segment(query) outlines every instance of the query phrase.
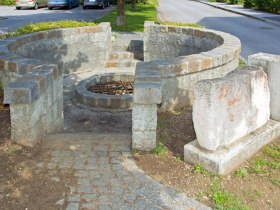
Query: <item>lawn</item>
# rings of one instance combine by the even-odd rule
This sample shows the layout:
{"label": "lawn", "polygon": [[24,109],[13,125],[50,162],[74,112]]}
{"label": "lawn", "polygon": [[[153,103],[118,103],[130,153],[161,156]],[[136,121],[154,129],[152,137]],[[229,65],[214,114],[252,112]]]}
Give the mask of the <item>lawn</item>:
{"label": "lawn", "polygon": [[157,0],[149,0],[147,4],[145,4],[141,3],[137,4],[135,11],[131,9],[131,5],[127,4],[125,7],[125,25],[123,26],[117,26],[116,23],[117,11],[115,10],[111,12],[103,17],[97,20],[96,22],[100,23],[101,22],[110,22],[111,24],[112,30],[116,31],[137,32],[143,32],[144,28],[144,22],[147,21],[157,21],[157,16],[156,5],[158,4]]}

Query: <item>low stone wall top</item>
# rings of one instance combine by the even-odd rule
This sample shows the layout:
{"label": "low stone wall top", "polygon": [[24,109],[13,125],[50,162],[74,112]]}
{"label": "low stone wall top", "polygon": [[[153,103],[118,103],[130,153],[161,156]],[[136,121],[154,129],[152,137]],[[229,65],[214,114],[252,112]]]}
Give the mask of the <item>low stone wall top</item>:
{"label": "low stone wall top", "polygon": [[241,43],[238,38],[226,33],[218,31],[188,27],[157,25],[153,22],[145,21],[144,42],[144,60],[148,62],[153,61],[154,66],[160,70],[162,77],[178,76],[197,72],[225,65],[238,57],[241,50]]}
{"label": "low stone wall top", "polygon": [[22,75],[31,70],[35,66],[43,64],[55,64],[65,73],[76,71],[85,68],[92,68],[92,66],[105,66],[109,58],[111,37],[111,28],[109,23],[100,23],[99,25],[93,26],[74,28],[60,29],[38,32],[0,41],[0,71],[7,71],[16,73]]}
{"label": "low stone wall top", "polygon": [[162,111],[172,110],[193,105],[194,97],[194,86],[199,80],[219,78],[224,76],[238,67],[239,55],[241,48],[241,44],[239,39],[229,34],[213,30],[185,27],[165,26],[153,24],[155,22],[145,22],[144,43],[144,60],[149,62],[145,65],[138,65],[136,71],[141,71],[145,72],[150,69],[152,69],[160,74],[162,89],[162,102],[159,110]]}

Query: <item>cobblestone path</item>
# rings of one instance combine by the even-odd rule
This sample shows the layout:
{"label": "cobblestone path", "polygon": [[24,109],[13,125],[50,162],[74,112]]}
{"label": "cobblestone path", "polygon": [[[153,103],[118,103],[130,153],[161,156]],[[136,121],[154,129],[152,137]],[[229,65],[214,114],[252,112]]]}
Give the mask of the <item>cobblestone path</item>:
{"label": "cobblestone path", "polygon": [[137,167],[132,158],[130,149],[131,139],[130,135],[116,134],[75,133],[65,133],[48,136],[44,141],[43,146],[48,152],[48,158],[44,161],[39,163],[40,167],[47,167],[50,174],[55,174],[55,170],[72,170],[74,175],[74,180],[69,185],[69,192],[57,200],[57,205],[68,210],[89,209],[97,209],[101,210],[114,209],[135,209],[139,210],[144,209],[150,210],[157,209],[180,209],[184,210],[205,209],[211,209],[197,201],[166,187],[144,174],[144,172]]}

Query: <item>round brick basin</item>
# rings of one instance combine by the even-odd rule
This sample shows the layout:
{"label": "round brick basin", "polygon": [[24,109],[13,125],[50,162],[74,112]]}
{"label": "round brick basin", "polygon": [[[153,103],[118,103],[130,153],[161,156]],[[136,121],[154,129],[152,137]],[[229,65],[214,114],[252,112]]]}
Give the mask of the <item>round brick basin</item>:
{"label": "round brick basin", "polygon": [[114,109],[130,109],[133,98],[132,94],[119,93],[115,94],[108,94],[100,93],[100,91],[96,92],[93,92],[92,87],[98,87],[98,85],[103,85],[107,83],[111,84],[112,82],[121,83],[134,82],[134,74],[128,73],[109,73],[105,74],[92,76],[79,82],[76,86],[75,92],[76,94],[76,100],[81,104],[85,105],[89,107],[97,108]]}

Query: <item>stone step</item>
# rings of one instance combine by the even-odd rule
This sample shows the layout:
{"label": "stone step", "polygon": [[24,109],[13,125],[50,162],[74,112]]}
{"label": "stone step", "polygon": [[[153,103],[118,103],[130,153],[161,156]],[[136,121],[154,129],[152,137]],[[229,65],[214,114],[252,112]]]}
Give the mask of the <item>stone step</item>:
{"label": "stone step", "polygon": [[139,60],[131,60],[121,59],[123,60],[116,59],[112,59],[107,63],[106,67],[110,68],[113,67],[133,67],[135,68],[137,63],[141,61]]}
{"label": "stone step", "polygon": [[134,59],[134,53],[125,51],[112,51],[110,55],[110,59],[127,59],[131,60]]}

